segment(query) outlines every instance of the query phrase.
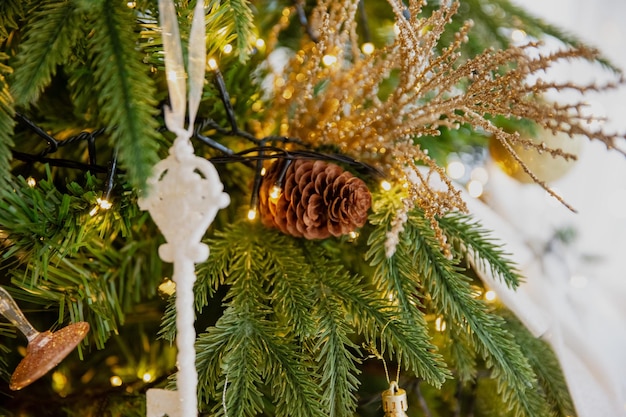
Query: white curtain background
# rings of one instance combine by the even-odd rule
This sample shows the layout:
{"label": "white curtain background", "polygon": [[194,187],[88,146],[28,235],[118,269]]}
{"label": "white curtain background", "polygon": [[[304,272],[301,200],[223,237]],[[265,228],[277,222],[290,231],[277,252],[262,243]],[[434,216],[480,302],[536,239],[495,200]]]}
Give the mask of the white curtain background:
{"label": "white curtain background", "polygon": [[[523,319],[531,330],[551,343],[560,358],[579,417],[626,417],[626,156],[614,151],[608,151],[603,144],[584,141],[578,160],[567,174],[550,185],[579,212],[572,213],[536,185],[520,183],[506,176],[494,166],[489,167],[489,182],[485,188],[489,209],[476,203],[486,226],[491,226],[506,242],[527,277],[520,294],[511,295],[496,282],[492,283],[503,301]],[[597,47],[615,65],[626,70],[626,0],[513,0],[518,4],[539,17],[575,35],[589,45]],[[609,131],[626,132],[626,85],[615,91],[585,96],[590,112],[599,117],[607,117],[608,121],[597,123]],[[546,76],[551,79],[599,82],[616,79],[615,74],[601,66],[578,62],[557,67]],[[577,232],[577,238],[567,245],[556,242],[548,252],[546,247],[558,229],[571,228]],[[558,47],[557,42],[547,39],[548,48]]]}

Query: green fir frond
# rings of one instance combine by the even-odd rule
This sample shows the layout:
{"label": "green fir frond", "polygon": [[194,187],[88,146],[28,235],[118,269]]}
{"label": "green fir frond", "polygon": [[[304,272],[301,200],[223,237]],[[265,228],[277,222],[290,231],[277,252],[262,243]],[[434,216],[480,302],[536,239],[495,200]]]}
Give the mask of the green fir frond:
{"label": "green fir frond", "polygon": [[468,279],[454,263],[445,256],[437,239],[429,221],[419,209],[413,209],[409,214],[403,235],[407,238],[400,241],[400,246],[411,245],[407,250],[414,266],[416,275],[420,277],[437,313],[443,316],[448,325],[458,326],[469,331],[477,350],[485,360],[487,366],[498,383],[498,389],[503,399],[514,411],[516,416],[537,416],[546,414],[546,404],[541,395],[531,388],[536,382],[536,377],[520,347],[505,329],[502,318],[490,312],[487,305],[480,299],[475,298]]}
{"label": "green fir frond", "polygon": [[475,265],[484,270],[489,270],[494,278],[500,279],[511,289],[517,288],[523,279],[513,262],[507,258],[510,254],[506,253],[494,238],[490,236],[490,231],[483,228],[479,221],[466,214],[459,212],[453,212],[439,219],[439,224],[446,235],[450,244],[456,246],[458,250],[471,259]]}
{"label": "green fir frond", "polygon": [[59,321],[88,321],[92,327],[91,336],[98,348],[103,348],[105,342],[124,320],[126,313],[130,311],[142,300],[155,294],[161,272],[161,262],[155,262],[156,239],[139,240],[137,236],[148,237],[144,226],[147,213],[141,212],[131,203],[132,195],[123,195],[115,201],[111,211],[92,213],[101,184],[88,175],[86,188],[74,183],[68,184],[64,193],[58,190],[51,180],[41,180],[32,188],[22,177],[13,184],[14,191],[0,201],[0,220],[5,234],[2,258],[4,267],[8,269],[16,298],[33,304],[57,309]]}
{"label": "green fir frond", "polygon": [[[0,62],[0,196],[10,191],[9,182],[10,173],[11,147],[13,146],[12,135],[15,122],[13,117],[15,112],[14,107],[14,102],[7,83],[5,76],[10,71],[9,67],[3,66]],[[0,61],[5,59],[6,55],[0,53]]]}
{"label": "green fir frond", "polygon": [[[307,334],[314,330],[310,315],[311,291],[306,289],[306,281],[290,259],[303,258],[296,247],[284,245],[286,237],[247,221],[239,221],[209,240],[211,253],[207,262],[198,268],[198,282],[213,285],[219,281],[231,286],[225,298],[227,308],[215,325],[199,336],[197,345],[199,377],[203,387],[214,387],[201,390],[201,398],[206,402],[219,395],[215,388],[226,383],[226,410],[229,415],[252,415],[262,408],[262,396],[271,394],[277,410],[283,410],[284,415],[305,416],[321,415],[318,391],[310,376],[310,367],[302,357],[294,336]],[[207,302],[204,294],[196,298]],[[218,271],[222,271],[212,277],[207,275]],[[215,411],[222,413],[220,404]],[[296,318],[287,316],[292,311]],[[265,387],[269,387],[269,393],[265,393]]]}
{"label": "green fir frond", "polygon": [[20,0],[4,0],[0,2],[0,39],[9,37],[9,31],[19,28],[19,21],[24,17],[24,1]]}
{"label": "green fir frond", "polygon": [[574,407],[558,360],[554,352],[547,342],[532,335],[526,327],[508,310],[502,310],[500,313],[507,322],[507,328],[514,336],[516,341],[521,347],[534,370],[537,376],[539,384],[542,389],[553,416],[571,416],[575,415]]}
{"label": "green fir frond", "polygon": [[207,16],[206,23],[206,28],[208,36],[207,55],[213,55],[229,42],[236,41],[237,53],[241,62],[246,60],[250,51],[254,29],[254,17],[248,0],[211,0],[210,5],[210,10]]}
{"label": "green fir frond", "polygon": [[138,36],[135,30],[135,16],[122,0],[100,0],[96,2],[88,2],[83,7],[89,16],[93,31],[88,43],[94,71],[96,92],[98,96],[99,112],[99,122],[106,127],[111,139],[112,145],[119,149],[120,163],[127,172],[129,182],[135,187],[143,188],[154,164],[158,159],[156,151],[158,143],[156,115],[155,86],[142,62],[143,54],[137,50]]}
{"label": "green fir frond", "polygon": [[359,361],[353,352],[359,348],[348,338],[349,329],[344,320],[340,305],[336,300],[325,295],[323,284],[319,292],[316,308],[314,312],[318,326],[316,337],[316,343],[312,350],[318,353],[315,359],[322,377],[320,384],[323,390],[322,402],[326,413],[331,417],[351,417],[356,407],[356,399],[354,393],[359,384],[356,375],[360,372],[356,365]]}
{"label": "green fir frond", "polygon": [[17,59],[14,65],[15,71],[14,77],[11,87],[12,93],[18,105],[26,105],[36,102],[43,89],[49,85],[57,70],[57,66],[67,62],[78,36],[82,32],[80,28],[83,22],[82,17],[74,3],[70,1],[50,1],[44,2],[30,17],[25,39],[21,44]]}

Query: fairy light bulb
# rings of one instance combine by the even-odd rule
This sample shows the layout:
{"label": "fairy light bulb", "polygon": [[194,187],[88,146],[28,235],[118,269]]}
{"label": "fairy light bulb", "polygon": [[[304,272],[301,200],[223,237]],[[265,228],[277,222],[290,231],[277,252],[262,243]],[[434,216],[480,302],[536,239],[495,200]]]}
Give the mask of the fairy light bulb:
{"label": "fairy light bulb", "polygon": [[259,38],[255,41],[255,46],[259,49],[261,49],[265,47],[265,41],[263,39]]}
{"label": "fairy light bulb", "polygon": [[489,290],[485,292],[485,300],[490,301],[490,302],[495,301],[497,297],[496,293],[492,290]]}
{"label": "fairy light bulb", "polygon": [[96,213],[97,214],[100,209],[107,210],[111,208],[113,204],[106,199],[102,198],[98,198],[97,201],[97,205],[93,207],[89,214],[93,217]]}
{"label": "fairy light bulb", "polygon": [[218,69],[218,65],[216,60],[213,58],[209,58],[207,61],[207,63],[210,69],[214,71]]}
{"label": "fairy light bulb", "polygon": [[[230,44],[226,44],[222,49],[225,54],[229,54],[232,53],[233,49],[233,46]],[[211,64],[208,65],[211,67]],[[210,68],[213,69],[215,68]]]}
{"label": "fairy light bulb", "polygon": [[270,191],[270,193],[269,195],[270,199],[274,201],[278,199],[280,196],[282,192],[282,191],[281,187],[277,185],[273,185]]}
{"label": "fairy light bulb", "polygon": [[323,56],[322,61],[324,65],[328,67],[333,65],[337,63],[337,58],[335,55],[327,54]]}
{"label": "fairy light bulb", "polygon": [[461,161],[455,160],[450,162],[449,162],[446,168],[447,173],[450,178],[453,179],[458,179],[462,178],[465,174],[465,166]]}
{"label": "fairy light bulb", "polygon": [[250,208],[247,215],[248,220],[252,221],[256,219],[257,215],[257,211],[256,208]]}
{"label": "fairy light bulb", "polygon": [[34,188],[35,187],[37,182],[36,181],[33,177],[28,177],[26,181],[27,183],[30,188]]}
{"label": "fairy light bulb", "polygon": [[110,378],[110,382],[111,386],[116,387],[118,387],[122,385],[123,384],[123,380],[119,376],[115,375],[111,377]]}
{"label": "fairy light bulb", "polygon": [[392,186],[390,185],[392,184],[385,180],[382,180],[380,184],[381,188],[385,191],[387,191],[391,190]]}
{"label": "fairy light bulb", "polygon": [[437,317],[435,321],[435,328],[438,332],[442,332],[445,331],[446,327],[446,323],[442,316],[438,317]]}
{"label": "fairy light bulb", "polygon": [[375,48],[374,44],[370,42],[365,42],[361,47],[362,52],[366,55],[370,55],[374,52]]}

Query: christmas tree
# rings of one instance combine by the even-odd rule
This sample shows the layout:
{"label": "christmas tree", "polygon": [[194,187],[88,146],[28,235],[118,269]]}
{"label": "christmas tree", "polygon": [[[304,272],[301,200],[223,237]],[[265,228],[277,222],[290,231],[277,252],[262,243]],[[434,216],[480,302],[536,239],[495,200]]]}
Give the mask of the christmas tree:
{"label": "christmas tree", "polygon": [[[489,300],[485,275],[514,291],[524,279],[503,248],[468,210],[467,195],[445,170],[450,156],[468,148],[478,153],[496,145],[522,173],[566,207],[570,207],[523,158],[524,149],[568,161],[577,155],[534,138],[539,132],[584,136],[618,153],[619,135],[596,129],[582,102],[564,103],[546,98],[556,90],[605,91],[621,83],[620,72],[596,51],[505,0],[419,1],[209,1],[199,6],[187,1],[3,0],[0,6],[0,209],[2,313],[14,323],[0,322],[1,415],[14,416],[146,416],[146,394],[152,387],[184,392],[183,359],[195,364],[198,415],[267,416],[570,416],[577,415],[557,358],[549,344],[535,336],[506,305]],[[601,85],[543,80],[541,74],[556,63],[580,59],[598,63],[599,70],[613,74],[615,81]],[[53,351],[41,355],[61,364],[44,374],[43,358],[15,370],[48,328],[56,332]],[[157,191],[174,167],[157,161],[175,161],[190,171],[165,187],[180,201],[169,202]],[[186,303],[195,319],[194,353],[182,356],[189,333],[178,324]],[[215,207],[207,232],[195,228],[195,213],[184,200],[189,197],[203,210]],[[180,257],[187,259],[185,273],[195,275],[192,295],[177,280]],[[546,34],[562,40],[561,49],[544,53],[537,42]],[[206,246],[179,247],[169,237],[184,239],[197,234]],[[530,40],[518,45],[513,34],[523,30]],[[20,308],[33,328],[14,313]],[[208,191],[196,185],[211,181]]]}

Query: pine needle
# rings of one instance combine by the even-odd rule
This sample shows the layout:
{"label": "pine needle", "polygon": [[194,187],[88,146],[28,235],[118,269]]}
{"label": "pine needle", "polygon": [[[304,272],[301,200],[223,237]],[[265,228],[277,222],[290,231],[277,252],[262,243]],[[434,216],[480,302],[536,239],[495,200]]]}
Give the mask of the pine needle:
{"label": "pine needle", "polygon": [[129,181],[134,187],[142,188],[151,172],[151,168],[158,159],[156,152],[157,142],[156,103],[154,98],[156,94],[154,84],[142,62],[143,55],[137,50],[138,36],[135,32],[135,19],[131,9],[120,6],[123,2],[111,0],[101,0],[86,7],[93,27],[93,35],[88,39],[90,56],[94,70],[95,83],[100,109],[99,122],[106,127],[111,139],[112,145],[119,149],[120,163],[127,172]]}

